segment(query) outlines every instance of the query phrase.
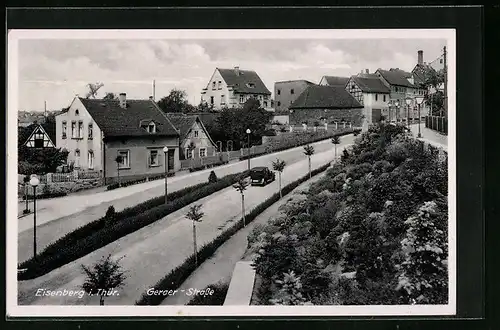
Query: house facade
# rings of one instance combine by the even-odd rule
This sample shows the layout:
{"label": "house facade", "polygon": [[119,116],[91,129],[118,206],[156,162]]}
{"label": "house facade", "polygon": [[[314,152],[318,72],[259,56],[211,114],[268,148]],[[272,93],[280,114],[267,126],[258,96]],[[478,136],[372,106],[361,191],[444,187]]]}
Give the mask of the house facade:
{"label": "house facade", "polygon": [[290,80],[286,81],[275,82],[274,89],[274,107],[277,114],[281,112],[289,112],[289,106],[299,97],[301,93],[310,86],[315,84],[311,82],[306,80]]}
{"label": "house facade", "polygon": [[305,124],[309,126],[315,125],[316,123],[321,125],[345,122],[349,123],[354,127],[362,127],[364,107],[350,93],[345,90],[345,87],[337,87],[313,85],[307,88],[290,107],[290,111],[289,120],[291,125],[298,125]]}
{"label": "house facade", "polygon": [[[55,142],[55,133],[53,127],[48,127],[48,125],[42,124],[33,124],[34,128],[28,138],[23,145],[29,148],[34,148],[38,149],[43,148],[53,148],[56,146],[54,140]],[[29,125],[26,129],[30,129]]]}
{"label": "house facade", "polygon": [[[419,50],[418,53],[418,61],[412,72],[415,78],[416,82],[422,85],[425,83],[427,77],[437,74],[444,69],[444,63],[443,55],[439,58],[430,63],[423,62],[423,51]],[[426,92],[430,99],[438,91],[444,94],[444,82],[437,85],[436,87],[432,86],[427,86]],[[424,110],[426,114],[432,110],[430,106],[424,105]]]}
{"label": "house facade", "polygon": [[211,138],[208,132],[199,116],[180,114],[174,113],[176,114],[167,114],[168,118],[175,128],[179,130],[180,136],[179,142],[180,154],[180,159],[197,159],[215,155],[217,151],[217,146]]}
{"label": "house facade", "polygon": [[366,77],[368,76],[352,76],[348,82],[345,88],[360,104],[364,106],[364,113],[363,111],[364,118],[362,127],[365,130],[372,124],[379,122],[384,118],[389,119],[390,115],[388,106],[390,97],[390,89],[376,76]]}
{"label": "house facade", "polygon": [[124,181],[159,175],[164,172],[165,158],[163,147],[168,147],[167,163],[169,172],[180,169],[179,152],[179,134],[165,115],[152,100],[126,100],[126,94],[122,93],[118,100],[88,99],[76,97],[66,111],[56,116],[56,146],[68,150],[68,164],[78,169],[100,171],[108,184],[116,181],[119,177]]}
{"label": "house facade", "polygon": [[240,70],[238,66],[233,69],[216,68],[206,87],[201,91],[201,102],[213,107],[216,111],[226,107],[232,108],[242,106],[248,99],[253,98],[259,100],[261,107],[269,111],[273,111],[272,105],[271,94],[256,72],[248,70]]}

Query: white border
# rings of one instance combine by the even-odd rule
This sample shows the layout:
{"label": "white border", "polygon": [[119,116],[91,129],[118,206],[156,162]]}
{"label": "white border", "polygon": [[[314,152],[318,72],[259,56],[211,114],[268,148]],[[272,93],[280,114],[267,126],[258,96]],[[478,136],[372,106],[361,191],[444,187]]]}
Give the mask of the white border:
{"label": "white border", "polygon": [[[71,317],[94,316],[320,316],[413,316],[454,315],[456,311],[456,33],[454,29],[383,29],[361,30],[356,30],[12,30],[8,32],[8,85],[7,148],[8,152],[7,169],[7,186],[6,259],[6,298],[7,317]],[[383,306],[212,306],[65,306],[17,306],[17,239],[18,235],[17,220],[17,163],[17,121],[18,99],[18,40],[23,39],[200,39],[243,39],[248,39],[406,39],[447,39],[448,63],[448,120],[449,218],[449,303],[445,305]]]}

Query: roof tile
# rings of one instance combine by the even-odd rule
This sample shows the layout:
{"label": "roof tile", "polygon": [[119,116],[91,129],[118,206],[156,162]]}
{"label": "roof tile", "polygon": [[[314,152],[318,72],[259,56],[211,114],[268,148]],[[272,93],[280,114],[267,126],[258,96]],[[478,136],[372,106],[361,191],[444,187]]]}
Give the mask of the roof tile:
{"label": "roof tile", "polygon": [[288,109],[313,108],[341,109],[350,108],[362,108],[363,106],[349,93],[342,87],[313,85],[307,88],[292,104]]}

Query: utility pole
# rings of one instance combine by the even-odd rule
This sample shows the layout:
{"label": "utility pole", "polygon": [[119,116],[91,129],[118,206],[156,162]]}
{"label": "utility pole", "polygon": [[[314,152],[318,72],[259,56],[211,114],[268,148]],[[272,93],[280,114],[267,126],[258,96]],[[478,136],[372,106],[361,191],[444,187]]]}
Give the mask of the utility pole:
{"label": "utility pole", "polygon": [[446,117],[448,113],[447,100],[447,87],[448,83],[447,78],[447,52],[446,47],[445,45],[443,49],[444,63],[444,105],[445,115]]}
{"label": "utility pole", "polygon": [[155,101],[155,80],[153,80],[153,101]]}
{"label": "utility pole", "polygon": [[44,101],[44,116],[46,119],[47,115],[47,103],[48,102]]}

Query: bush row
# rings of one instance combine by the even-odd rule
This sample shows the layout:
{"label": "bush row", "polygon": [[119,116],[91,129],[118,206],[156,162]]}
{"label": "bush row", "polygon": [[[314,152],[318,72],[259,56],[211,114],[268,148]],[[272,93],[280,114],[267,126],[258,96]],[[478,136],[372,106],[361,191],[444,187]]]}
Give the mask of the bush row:
{"label": "bush row", "polygon": [[105,216],[78,228],[62,237],[45,248],[42,252],[37,255],[37,259],[32,258],[20,264],[18,268],[28,268],[25,273],[19,274],[18,279],[23,280],[34,278],[40,276],[90,253],[116,240],[156,221],[179,209],[229,186],[243,176],[248,176],[248,171],[227,175],[212,183],[205,182],[168,194],[168,204],[164,202],[164,196],[157,197],[119,212],[114,213],[112,221]]}
{"label": "bush row", "polygon": [[[106,190],[113,190],[118,188],[146,182],[164,178],[164,174],[160,174],[155,176],[151,176],[135,180],[128,181],[121,183],[116,182],[108,185]],[[175,172],[169,172],[166,177],[170,177],[175,176]]]}
{"label": "bush row", "polygon": [[[180,265],[172,270],[163,278],[154,285],[154,290],[175,290],[196,270],[195,257],[193,253]],[[243,227],[243,217],[237,222],[223,232],[212,241],[201,247],[198,252],[198,263],[202,263],[213,255],[217,249]],[[280,199],[279,191],[254,208],[246,215],[245,220],[247,224],[254,220],[260,214]],[[159,305],[164,300],[165,296],[157,295],[149,295],[145,292],[140,299],[136,302],[136,305]],[[286,195],[301,184],[309,179],[309,174],[308,174],[282,188],[282,194]],[[311,171],[311,175],[316,175],[327,170],[330,165],[329,163]]]}
{"label": "bush row", "polygon": [[[38,199],[44,199],[53,198],[65,196],[68,194],[65,192],[54,192],[52,193],[47,193],[37,194],[36,197]],[[34,195],[29,195],[27,196],[28,200],[33,200]],[[26,200],[26,196],[22,196],[22,200]]]}
{"label": "bush row", "polygon": [[201,295],[197,295],[190,300],[186,305],[208,305],[217,306],[223,305],[228,291],[229,285],[228,283],[217,283],[208,286],[202,290],[206,292],[209,290],[214,290],[213,294],[205,296]]}
{"label": "bush row", "polygon": [[[293,139],[287,138],[287,144],[278,145],[277,147],[272,147],[271,152],[277,152],[301,146],[331,138],[335,136],[342,136],[361,131],[359,129],[355,130],[356,129],[347,129],[349,130],[334,133],[332,134],[326,134],[322,136],[317,136],[313,138],[307,139],[300,139],[300,141],[293,141]],[[249,155],[240,156],[239,160],[246,160],[250,157],[251,158],[258,157],[267,154],[269,154],[265,152],[259,152],[261,153],[256,153]]]}
{"label": "bush row", "polygon": [[211,168],[227,164],[230,162],[226,160],[221,160],[215,163],[204,164],[199,166],[194,166],[189,168],[189,172],[194,172],[203,170],[209,168]]}

